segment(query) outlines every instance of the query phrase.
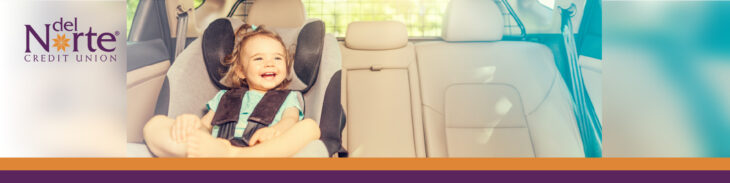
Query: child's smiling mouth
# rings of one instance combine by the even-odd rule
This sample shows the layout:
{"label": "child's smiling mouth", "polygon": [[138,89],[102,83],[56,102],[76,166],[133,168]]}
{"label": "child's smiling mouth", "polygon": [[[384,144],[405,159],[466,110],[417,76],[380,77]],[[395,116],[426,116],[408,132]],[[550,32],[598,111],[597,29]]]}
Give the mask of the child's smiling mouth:
{"label": "child's smiling mouth", "polygon": [[266,72],[260,75],[263,79],[268,79],[266,80],[273,79],[276,77],[277,73],[273,72]]}

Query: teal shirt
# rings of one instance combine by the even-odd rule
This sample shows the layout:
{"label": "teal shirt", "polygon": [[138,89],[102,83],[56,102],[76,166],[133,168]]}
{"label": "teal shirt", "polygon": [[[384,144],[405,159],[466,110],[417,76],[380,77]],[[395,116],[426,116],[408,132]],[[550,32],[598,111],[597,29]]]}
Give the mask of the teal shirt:
{"label": "teal shirt", "polygon": [[[248,123],[247,120],[254,109],[264,96],[264,93],[257,92],[253,91],[247,91],[242,99],[241,107],[238,122],[235,129],[234,137],[242,137],[245,129]],[[278,123],[281,119],[283,113],[287,108],[292,107],[296,107],[299,111],[299,120],[303,119],[303,111],[299,102],[298,96],[299,92],[291,91],[282,105],[279,109],[273,121],[270,126]],[[208,102],[207,105],[208,109],[212,111],[216,111],[221,98],[227,90],[222,90],[217,93],[215,97]],[[212,134],[215,138],[218,136],[219,126],[213,126],[212,130]]]}

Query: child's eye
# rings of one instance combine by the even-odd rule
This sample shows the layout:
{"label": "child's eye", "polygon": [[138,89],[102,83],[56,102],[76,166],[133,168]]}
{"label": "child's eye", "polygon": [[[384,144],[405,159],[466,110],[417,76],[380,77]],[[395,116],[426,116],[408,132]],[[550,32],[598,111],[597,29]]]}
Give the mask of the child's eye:
{"label": "child's eye", "polygon": [[281,57],[275,57],[275,60],[283,60],[283,58]]}
{"label": "child's eye", "polygon": [[261,57],[257,57],[252,60],[256,61],[260,61],[264,59]]}

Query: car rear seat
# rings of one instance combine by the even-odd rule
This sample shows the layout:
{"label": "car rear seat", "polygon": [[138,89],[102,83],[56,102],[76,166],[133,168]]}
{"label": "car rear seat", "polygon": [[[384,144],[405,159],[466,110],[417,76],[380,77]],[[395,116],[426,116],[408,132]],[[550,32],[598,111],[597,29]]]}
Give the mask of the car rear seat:
{"label": "car rear seat", "polygon": [[556,68],[551,50],[544,45],[522,41],[501,41],[503,32],[503,17],[495,2],[487,0],[452,0],[447,8],[443,26],[443,41],[416,43],[416,48],[421,84],[423,119],[425,134],[427,157],[584,157],[582,145],[572,110],[572,106],[569,92]]}
{"label": "car rear seat", "polygon": [[347,126],[344,133],[343,143],[349,152],[349,157],[425,157],[425,151],[420,106],[419,86],[414,45],[408,42],[406,26],[400,22],[388,21],[381,22],[352,22],[348,27],[344,43],[340,43],[342,58],[342,99],[347,119]]}

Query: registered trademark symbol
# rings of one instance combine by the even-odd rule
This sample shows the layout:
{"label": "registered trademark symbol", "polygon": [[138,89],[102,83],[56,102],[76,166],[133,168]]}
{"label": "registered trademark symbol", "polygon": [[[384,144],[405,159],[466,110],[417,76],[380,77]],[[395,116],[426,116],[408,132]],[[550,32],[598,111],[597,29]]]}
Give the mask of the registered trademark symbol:
{"label": "registered trademark symbol", "polygon": [[115,35],[118,36],[120,35],[120,32],[119,31],[115,31]]}

